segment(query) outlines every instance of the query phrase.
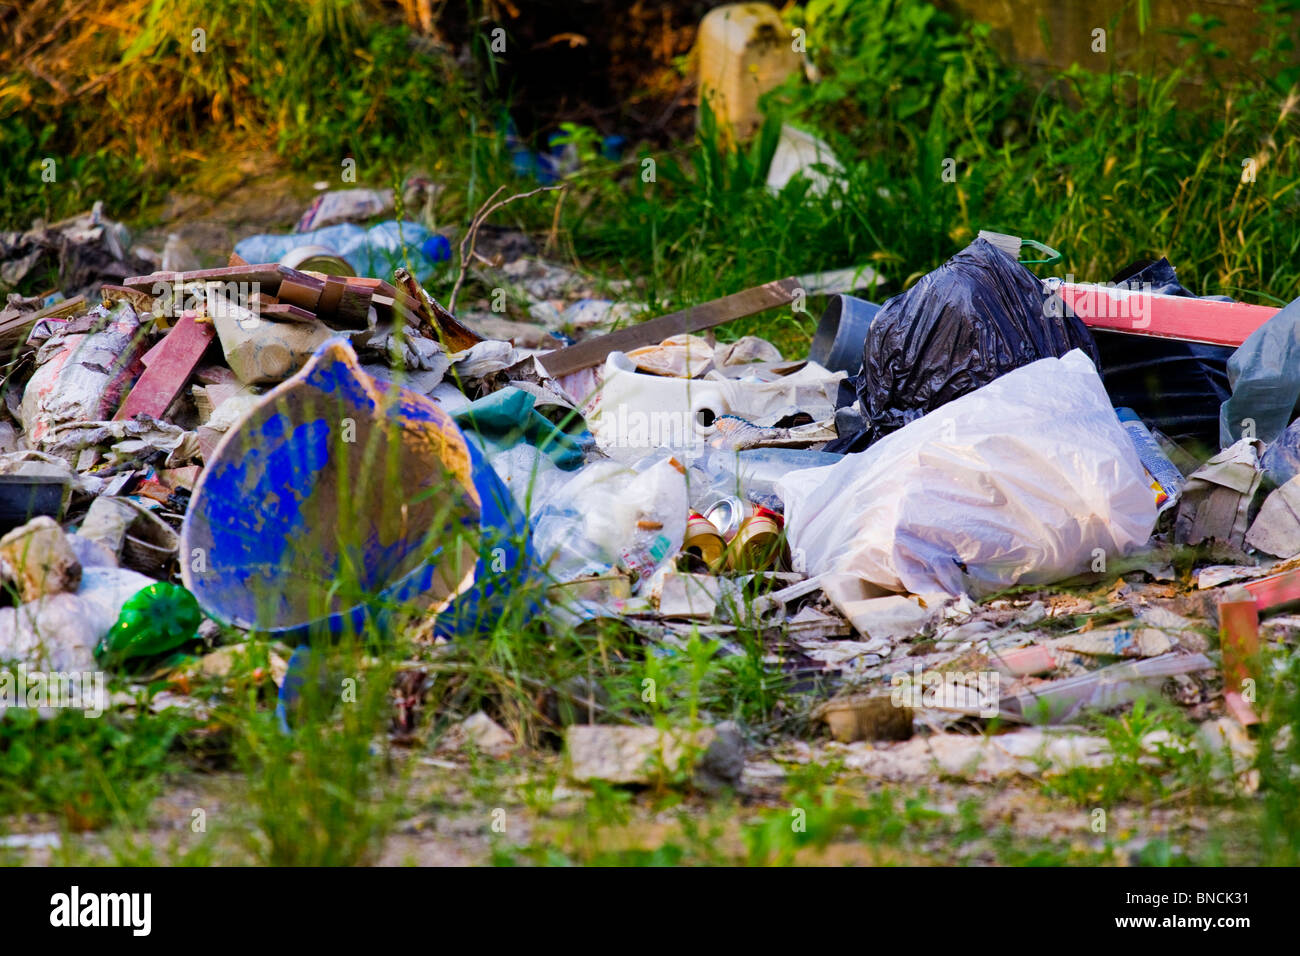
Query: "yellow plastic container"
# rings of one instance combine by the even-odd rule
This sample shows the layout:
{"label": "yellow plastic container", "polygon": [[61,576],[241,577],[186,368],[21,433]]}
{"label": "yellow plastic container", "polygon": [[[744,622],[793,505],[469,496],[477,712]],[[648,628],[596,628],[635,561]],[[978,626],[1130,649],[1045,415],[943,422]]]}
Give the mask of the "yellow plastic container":
{"label": "yellow plastic container", "polygon": [[758,106],[759,98],[802,67],[802,57],[795,49],[794,38],[775,8],[765,3],[737,3],[714,8],[701,21],[697,41],[701,104],[708,101],[724,134],[738,141],[746,140],[758,129],[762,119]]}

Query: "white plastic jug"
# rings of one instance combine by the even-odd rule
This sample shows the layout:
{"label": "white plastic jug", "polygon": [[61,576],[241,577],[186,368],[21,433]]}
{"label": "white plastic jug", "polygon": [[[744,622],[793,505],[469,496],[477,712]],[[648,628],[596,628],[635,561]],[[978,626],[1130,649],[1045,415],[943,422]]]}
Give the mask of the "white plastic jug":
{"label": "white plastic jug", "polygon": [[584,408],[584,414],[599,446],[614,457],[628,457],[662,447],[688,450],[701,448],[716,428],[717,418],[732,414],[750,421],[797,410],[807,412],[817,421],[832,418],[838,382],[845,374],[830,372],[812,361],[795,373],[768,383],[719,378],[686,379],[641,373],[625,353],[613,352],[606,358],[601,386]]}

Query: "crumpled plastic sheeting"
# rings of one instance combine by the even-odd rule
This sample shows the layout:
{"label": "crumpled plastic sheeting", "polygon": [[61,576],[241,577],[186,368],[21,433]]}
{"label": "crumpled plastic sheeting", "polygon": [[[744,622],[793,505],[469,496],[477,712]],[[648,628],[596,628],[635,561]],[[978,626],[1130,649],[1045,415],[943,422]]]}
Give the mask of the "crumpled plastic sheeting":
{"label": "crumpled plastic sheeting", "polygon": [[1099,362],[1096,344],[1086,326],[1057,301],[1025,267],[984,239],[976,240],[910,289],[886,302],[872,321],[866,338],[858,393],[870,432],[869,443],[1014,369],[1041,358],[1060,356],[1075,348],[1083,349],[1094,362]]}
{"label": "crumpled plastic sheeting", "polygon": [[786,526],[796,564],[809,574],[848,573],[891,591],[965,593],[977,598],[1015,584],[1044,584],[1089,570],[1099,554],[1124,554],[1147,543],[1156,518],[1155,504],[1134,447],[1118,421],[1091,361],[1076,349],[1060,359],[1042,359],[1014,371],[883,438],[865,452],[850,454],[834,466],[790,472],[776,486],[786,505]]}
{"label": "crumpled plastic sheeting", "polygon": [[439,343],[423,336],[409,327],[397,331],[390,322],[354,334],[350,337],[354,347],[368,358],[380,358],[390,370],[405,370],[412,373],[421,372],[435,373],[436,377],[432,376],[422,377],[420,387],[431,390],[450,368],[451,360],[445,353]]}
{"label": "crumpled plastic sheeting", "polygon": [[1228,360],[1227,369],[1233,395],[1220,406],[1220,444],[1226,449],[1244,436],[1270,442],[1278,438],[1291,423],[1300,392],[1300,300],[1296,299],[1251,334]]}
{"label": "crumpled plastic sheeting", "polygon": [[467,379],[478,379],[509,368],[518,362],[521,357],[509,342],[494,340],[485,340],[464,351],[451,355],[451,363],[460,377]]}
{"label": "crumpled plastic sheeting", "polygon": [[46,443],[49,453],[75,465],[79,454],[86,448],[105,450],[110,465],[142,462],[157,454],[165,454],[164,467],[179,467],[200,453],[200,445],[196,434],[165,421],[140,415],[130,420],[76,422],[64,426]]}
{"label": "crumpled plastic sheeting", "polygon": [[493,452],[510,448],[522,442],[532,444],[549,457],[560,469],[573,470],[583,463],[583,449],[574,439],[535,409],[536,397],[528,392],[508,386],[470,404],[451,415],[464,432],[476,434],[488,457],[493,457]]}
{"label": "crumpled plastic sheeting", "polygon": [[1300,419],[1287,427],[1277,439],[1269,444],[1259,462],[1267,478],[1275,485],[1280,487],[1285,485],[1300,474]]}

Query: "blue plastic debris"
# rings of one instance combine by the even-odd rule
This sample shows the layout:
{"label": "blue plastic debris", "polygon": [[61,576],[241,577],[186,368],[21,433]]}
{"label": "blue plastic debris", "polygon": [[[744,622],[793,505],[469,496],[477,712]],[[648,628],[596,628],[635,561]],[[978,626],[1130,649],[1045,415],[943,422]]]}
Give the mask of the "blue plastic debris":
{"label": "blue plastic debris", "polygon": [[241,240],[235,246],[235,254],[252,263],[277,262],[289,251],[306,246],[322,246],[342,257],[361,276],[388,276],[397,266],[407,266],[420,282],[427,281],[434,273],[434,264],[450,259],[450,245],[445,238],[416,223],[405,221],[389,220],[367,228],[353,223],[343,223],[302,233],[254,235]]}
{"label": "blue plastic debris", "polygon": [[427,259],[435,263],[449,261],[452,255],[450,243],[447,237],[440,234],[434,234],[421,245],[421,251]]}
{"label": "blue plastic debris", "polygon": [[[506,148],[510,151],[514,170],[520,177],[534,179],[544,185],[551,185],[580,168],[581,162],[568,134],[560,131],[553,132],[546,137],[546,149],[542,151],[533,151],[519,134],[513,120],[505,115],[501,124]],[[600,155],[606,159],[615,161],[621,158],[627,146],[626,138],[620,135],[605,135],[600,139]]]}
{"label": "blue plastic debris", "polygon": [[488,631],[508,606],[526,614],[534,571],[527,521],[480,452],[436,403],[414,392],[373,379],[363,371],[345,339],[327,341],[300,372],[267,394],[221,442],[194,490],[182,533],[184,581],[206,613],[216,620],[297,643],[314,635],[360,634],[370,624],[380,633],[407,616],[434,617],[433,633],[446,638]]}

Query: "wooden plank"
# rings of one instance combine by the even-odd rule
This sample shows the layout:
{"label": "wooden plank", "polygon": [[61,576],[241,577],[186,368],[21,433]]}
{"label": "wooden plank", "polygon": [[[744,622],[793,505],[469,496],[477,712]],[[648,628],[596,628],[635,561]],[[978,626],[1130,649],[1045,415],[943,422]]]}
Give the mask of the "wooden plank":
{"label": "wooden plank", "polygon": [[264,305],[255,314],[273,321],[292,322],[313,324],[318,321],[316,314],[292,304],[284,303],[279,303],[271,305]]}
{"label": "wooden plank", "polygon": [[147,368],[160,355],[165,351],[167,337],[163,336],[141,357],[141,364]]}
{"label": "wooden plank", "polygon": [[276,295],[280,303],[298,307],[309,312],[315,312],[322,294],[323,285],[317,286],[301,282],[293,278],[285,277],[282,281]]}
{"label": "wooden plank", "polygon": [[16,314],[12,315],[8,312],[0,313],[0,353],[5,357],[9,357],[9,353],[13,350],[24,346],[32,328],[36,321],[33,317],[34,313],[22,313],[15,310]]}
{"label": "wooden plank", "polygon": [[24,345],[33,326],[43,318],[61,318],[85,311],[87,306],[85,295],[79,295],[69,299],[63,299],[36,312],[22,312],[15,310],[7,310],[0,314],[0,352],[7,353]]}
{"label": "wooden plank", "polygon": [[424,321],[417,313],[399,301],[390,296],[377,294],[372,297],[371,303],[376,309],[380,319],[388,319],[395,313],[404,323],[419,328]]}
{"label": "wooden plank", "polygon": [[193,282],[231,282],[258,283],[262,291],[275,295],[282,277],[279,266],[273,263],[238,266],[181,272],[158,271],[147,275],[123,279],[122,286],[150,293],[157,284],[183,284]]}
{"label": "wooden plank", "polygon": [[803,288],[801,278],[790,277],[748,289],[714,300],[621,329],[539,357],[538,361],[550,377],[555,378],[601,363],[611,353],[656,344],[672,336],[702,331],[735,319],[742,318],[792,303],[797,290]]}
{"label": "wooden plank", "polygon": [[127,420],[141,413],[160,419],[182,390],[215,336],[215,327],[210,323],[197,323],[191,313],[185,311],[160,345],[151,350],[151,360],[115,416],[115,420]]}
{"label": "wooden plank", "polygon": [[326,282],[325,288],[321,295],[317,310],[318,317],[330,328],[340,330],[366,329],[368,323],[368,315],[374,292],[368,288],[351,286],[334,277],[330,277]]}
{"label": "wooden plank", "polygon": [[86,309],[86,300],[84,295],[78,295],[72,298],[58,301],[30,315],[30,320],[34,322],[46,318],[67,317]]}
{"label": "wooden plank", "polygon": [[1122,333],[1236,347],[1241,345],[1249,335],[1278,313],[1277,308],[1143,292],[1087,283],[1060,283],[1059,288],[1062,299],[1089,328]]}
{"label": "wooden plank", "polygon": [[369,288],[377,296],[384,296],[395,299],[411,311],[417,311],[420,304],[417,300],[384,280],[367,277],[347,277],[345,281],[349,287]]}
{"label": "wooden plank", "polygon": [[447,353],[455,354],[466,350],[483,341],[483,337],[464,325],[442,306],[402,267],[394,270],[395,282],[411,297],[418,297],[419,303],[416,313],[424,318],[429,330],[434,332],[436,338]]}

